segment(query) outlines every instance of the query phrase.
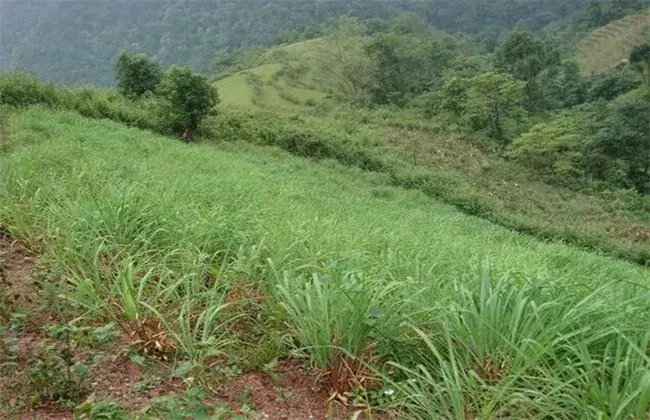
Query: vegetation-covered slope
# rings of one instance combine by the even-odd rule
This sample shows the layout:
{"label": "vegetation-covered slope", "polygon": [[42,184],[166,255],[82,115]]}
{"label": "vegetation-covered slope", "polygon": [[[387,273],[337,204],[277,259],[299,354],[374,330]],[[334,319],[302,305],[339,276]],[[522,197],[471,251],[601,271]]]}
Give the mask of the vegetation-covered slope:
{"label": "vegetation-covered slope", "polygon": [[316,73],[318,69],[317,60],[324,41],[320,39],[315,39],[282,46],[277,46],[253,55],[234,70],[226,68],[226,72],[219,75],[215,85],[219,90],[223,103],[227,105],[239,105],[247,107],[257,107],[271,109],[281,109],[299,111],[309,105],[313,106],[326,102],[326,96],[334,87]]}
{"label": "vegetation-covered slope", "polygon": [[[273,369],[273,360],[299,352],[311,363],[313,375],[341,394],[361,386],[374,393],[351,393],[412,418],[496,416],[592,417],[605,413],[644,414],[648,407],[642,366],[647,366],[641,320],[649,314],[648,298],[632,284],[650,285],[647,269],[557,244],[546,244],[461,213],[416,192],[390,187],[385,176],[293,157],[281,151],[238,143],[188,145],[107,121],[91,121],[69,112],[34,109],[14,115],[8,128],[11,134],[0,156],[0,225],[40,253],[52,273],[39,279],[44,294],[39,307],[2,306],[2,325],[24,325],[2,333],[3,344],[33,334],[43,324],[50,343],[70,341],[78,348],[102,349],[96,340],[80,341],[84,330],[111,323],[128,338],[116,342],[104,333],[101,346],[127,346],[133,356],[121,368],[140,362],[146,374],[193,378],[187,381],[212,391],[228,380],[231,367]],[[5,410],[45,401],[69,385],[62,381],[40,382],[30,364],[56,353],[22,355],[27,371],[2,386],[20,398],[2,402]],[[183,410],[214,410],[220,404],[218,392],[210,391]],[[90,388],[73,370],[80,387],[64,398],[73,405],[82,401]],[[65,365],[49,363],[48,372],[65,371]],[[160,415],[160,402],[145,410]],[[358,357],[378,370],[353,362]],[[606,374],[610,369],[623,372],[615,377]],[[385,361],[399,363],[383,370]],[[91,373],[99,365],[87,362]]]}
{"label": "vegetation-covered slope", "polygon": [[[217,125],[210,136],[225,132],[229,137],[274,143],[275,136],[256,131],[257,120],[272,121],[261,125],[273,126],[278,120],[287,119],[282,127],[310,127],[304,135],[332,145],[333,149],[360,149],[386,163],[398,184],[416,186],[459,207],[512,228],[547,238],[552,237],[603,250],[647,264],[650,248],[649,201],[629,191],[606,191],[613,186],[593,183],[620,170],[613,167],[637,159],[640,189],[645,188],[650,120],[641,74],[629,68],[607,77],[581,75],[573,59],[560,60],[541,48],[542,40],[522,31],[514,31],[491,58],[483,56],[469,45],[437,33],[397,34],[389,31],[370,36],[352,20],[329,36],[234,59],[235,74],[224,73],[217,83],[224,103],[247,107],[245,129],[237,117],[224,115],[221,123],[239,128],[231,132]],[[515,91],[510,106],[505,100],[494,105],[507,107],[496,130],[490,128],[491,111],[485,104],[495,102],[496,95],[479,92],[478,87],[489,89],[490,79],[505,86],[525,88]],[[363,105],[389,102],[394,107],[375,110],[336,105],[336,99]],[[327,92],[327,97],[293,95],[286,94],[290,88],[306,88]],[[471,84],[476,84],[473,103],[468,98]],[[630,128],[629,137],[622,137],[623,126]],[[383,49],[381,54],[368,53],[374,48]],[[516,51],[511,58],[504,58],[509,50]],[[254,114],[262,108],[266,114]],[[359,89],[348,89],[356,83]]]}
{"label": "vegetation-covered slope", "polygon": [[[251,3],[252,9],[233,13],[225,27],[213,15],[231,2],[168,2],[159,11],[126,7],[119,12],[141,17],[141,25],[122,37],[111,31],[133,17],[119,18],[110,2],[63,8],[18,4],[26,13],[51,11],[52,19],[17,19],[10,32],[35,41],[46,26],[68,47],[80,64],[73,80],[82,80],[95,65],[103,78],[102,57],[119,43],[165,34],[164,55],[150,42],[152,57],[124,52],[114,59],[117,89],[73,88],[45,83],[24,74],[0,74],[0,416],[65,417],[96,418],[237,418],[377,418],[377,410],[405,419],[548,418],[646,418],[650,412],[649,339],[650,280],[650,42],[633,41],[625,68],[607,75],[581,73],[573,42],[595,28],[644,8],[640,0],[593,1],[583,10],[574,1],[406,1],[398,7],[419,11],[374,20],[396,3],[318,2],[313,15],[302,0]],[[246,45],[290,22],[322,21],[342,7],[358,8],[357,14],[280,33],[278,46],[217,53],[212,77],[183,66],[161,67],[180,58],[196,67],[211,54],[210,39],[222,48],[236,25],[244,21],[253,31],[238,39]],[[60,19],[88,26],[86,42],[95,43],[105,36],[107,49],[75,45],[76,34],[55,28]],[[142,17],[171,11],[159,27]],[[450,35],[428,24],[439,20],[457,33]],[[47,49],[32,62],[46,72]],[[190,19],[201,25],[186,32],[178,29]],[[117,20],[91,19],[98,10]]]}

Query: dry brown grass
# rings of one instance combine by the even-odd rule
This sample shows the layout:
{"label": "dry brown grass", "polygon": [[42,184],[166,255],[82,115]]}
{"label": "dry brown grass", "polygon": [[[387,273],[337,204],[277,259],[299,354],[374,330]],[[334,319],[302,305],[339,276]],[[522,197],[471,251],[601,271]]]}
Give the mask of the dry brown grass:
{"label": "dry brown grass", "polygon": [[597,29],[593,33],[583,40],[579,48],[578,59],[582,72],[587,75],[604,75],[613,73],[619,68],[617,64],[628,57],[633,46],[641,41],[646,31],[650,29],[650,13],[639,13],[617,20]]}

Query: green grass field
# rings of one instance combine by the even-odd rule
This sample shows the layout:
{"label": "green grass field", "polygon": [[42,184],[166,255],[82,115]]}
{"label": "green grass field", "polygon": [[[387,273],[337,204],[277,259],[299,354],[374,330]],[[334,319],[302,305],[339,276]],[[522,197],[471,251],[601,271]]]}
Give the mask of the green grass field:
{"label": "green grass field", "polygon": [[[156,325],[162,348],[173,371],[210,391],[226,380],[214,358],[223,357],[243,371],[260,369],[278,359],[301,356],[319,379],[341,395],[352,391],[361,401],[406,418],[644,418],[650,411],[650,362],[647,353],[650,273],[647,269],[557,243],[545,243],[464,214],[421,193],[392,187],[386,175],[357,170],[329,161],[318,163],[272,148],[261,148],[245,143],[187,144],[103,120],[89,120],[72,113],[35,108],[12,115],[7,128],[11,135],[0,156],[0,227],[39,253],[44,264],[63,281],[45,281],[43,304],[62,321],[74,320],[76,328],[114,323],[128,335],[143,333],[143,325]],[[20,332],[3,330],[6,337],[20,338]],[[28,325],[36,316],[23,310]],[[139,353],[147,361],[152,352]]]}

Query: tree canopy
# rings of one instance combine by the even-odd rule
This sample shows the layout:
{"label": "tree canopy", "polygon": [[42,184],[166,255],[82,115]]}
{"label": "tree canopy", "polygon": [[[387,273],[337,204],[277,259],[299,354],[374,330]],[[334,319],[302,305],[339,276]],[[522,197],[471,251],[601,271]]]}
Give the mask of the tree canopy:
{"label": "tree canopy", "polygon": [[153,92],[160,82],[162,76],[162,72],[158,64],[151,61],[144,55],[130,53],[125,51],[120,54],[117,59],[115,64],[117,85],[118,89],[124,94],[137,97],[149,92]]}

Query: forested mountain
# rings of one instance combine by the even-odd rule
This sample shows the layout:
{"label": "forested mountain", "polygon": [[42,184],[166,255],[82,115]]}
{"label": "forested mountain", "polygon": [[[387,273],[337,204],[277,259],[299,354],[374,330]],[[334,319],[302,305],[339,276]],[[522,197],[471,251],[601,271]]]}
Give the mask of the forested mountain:
{"label": "forested mountain", "polygon": [[348,13],[356,14],[362,19],[385,18],[398,11],[413,11],[438,28],[453,33],[481,34],[483,40],[491,44],[507,30],[517,25],[537,31],[552,23],[556,25],[586,4],[588,0],[565,1],[561,0],[379,0],[221,0],[75,1],[3,0],[1,4],[0,61],[4,70],[12,68],[36,72],[44,78],[67,83],[99,83],[107,85],[113,81],[112,60],[122,48],[145,53],[162,64],[183,63],[204,71],[210,69],[217,52],[272,44],[279,40],[292,41],[298,38],[319,36],[329,18]]}

